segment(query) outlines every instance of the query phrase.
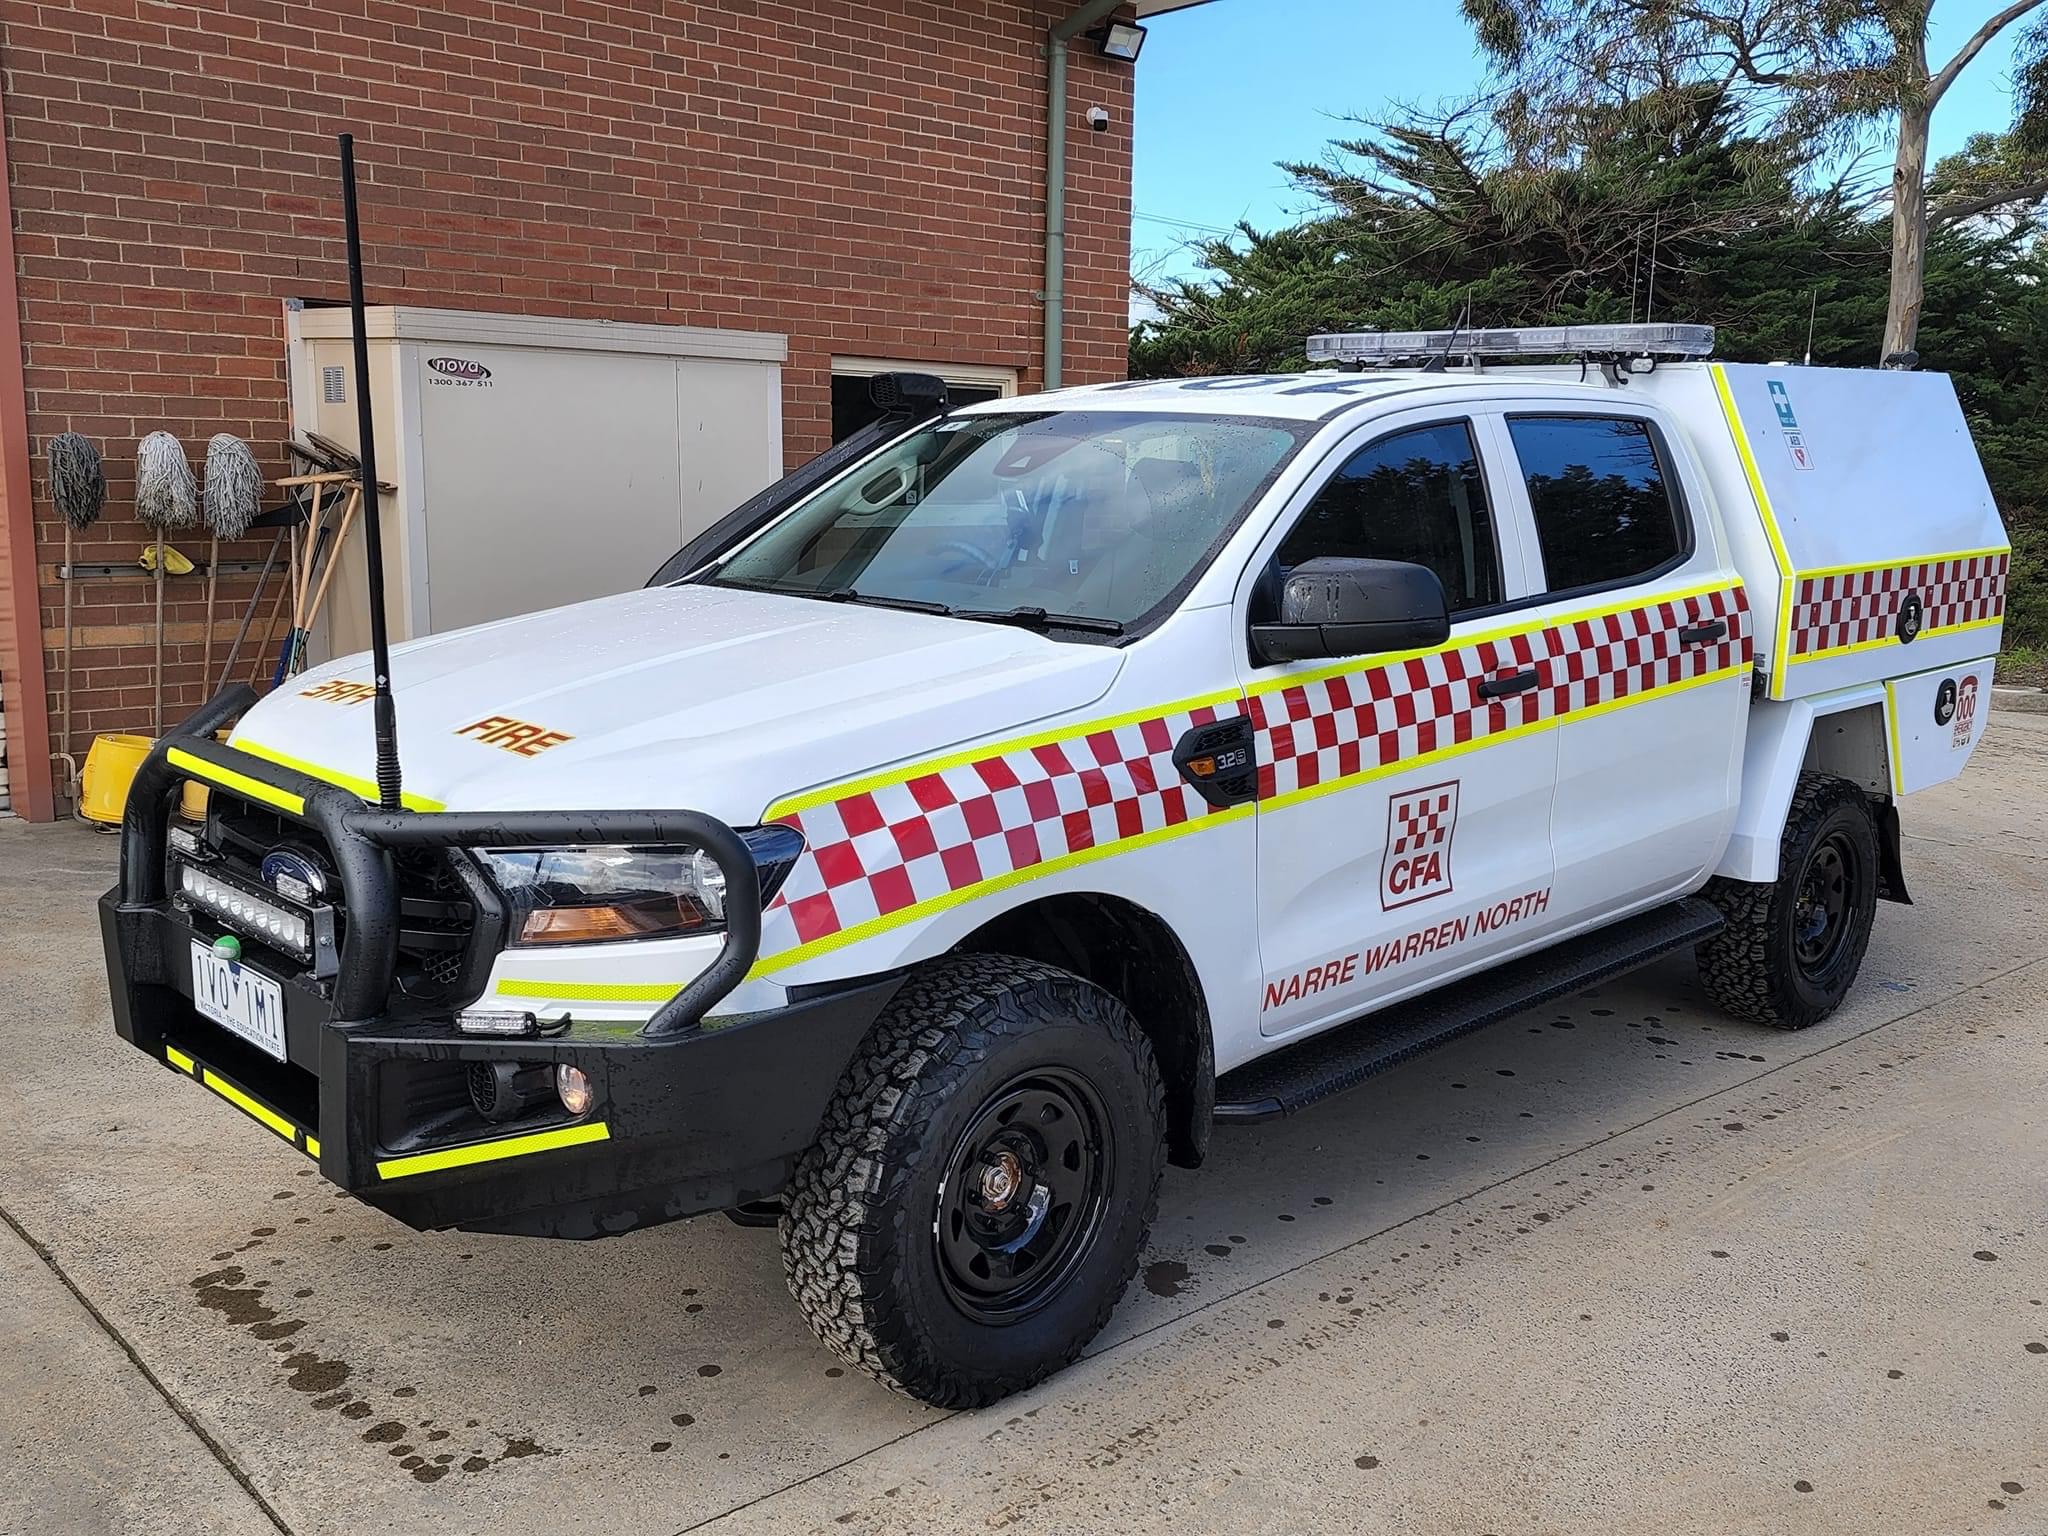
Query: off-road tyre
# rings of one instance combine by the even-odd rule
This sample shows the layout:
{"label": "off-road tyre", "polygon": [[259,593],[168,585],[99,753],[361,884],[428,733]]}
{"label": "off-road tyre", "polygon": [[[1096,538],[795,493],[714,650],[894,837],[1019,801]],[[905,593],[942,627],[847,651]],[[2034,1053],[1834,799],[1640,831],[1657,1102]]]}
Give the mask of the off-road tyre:
{"label": "off-road tyre", "polygon": [[[1029,1386],[1073,1361],[1106,1322],[1134,1273],[1153,1218],[1165,1156],[1164,1095],[1149,1041],[1122,1002],[1073,974],[1040,962],[999,955],[965,955],[933,962],[908,977],[843,1074],[814,1145],[802,1157],[788,1188],[780,1235],[786,1282],[811,1327],[832,1352],[896,1390],[941,1407],[981,1406]],[[1059,1263],[1065,1277],[1023,1315],[992,1321],[960,1298],[958,1201],[986,1193],[981,1179],[946,1178],[969,1137],[1023,1084],[1045,1081],[1094,1094],[1095,1112],[1076,1102],[1079,1121],[1099,1122],[1107,1153],[1086,1166],[1103,1169],[1093,1231]],[[1041,1105],[1032,1121],[1058,1114]]]}
{"label": "off-road tyre", "polygon": [[[1698,971],[1704,988],[1720,1008],[1738,1018],[1784,1030],[1805,1029],[1832,1014],[1852,987],[1869,943],[1880,876],[1879,853],[1873,814],[1862,790],[1846,780],[1808,772],[1798,780],[1782,837],[1778,881],[1766,885],[1714,878],[1703,893],[1726,915],[1726,927],[1696,948]],[[1824,861],[1831,857],[1842,871],[1842,929],[1821,959],[1811,964],[1801,959],[1801,926],[1813,909],[1811,892],[1830,883]]]}

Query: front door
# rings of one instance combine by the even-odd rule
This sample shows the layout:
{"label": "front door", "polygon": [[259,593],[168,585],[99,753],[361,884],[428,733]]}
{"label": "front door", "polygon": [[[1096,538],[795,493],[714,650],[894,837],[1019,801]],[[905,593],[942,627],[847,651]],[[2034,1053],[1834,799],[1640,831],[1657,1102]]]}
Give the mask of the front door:
{"label": "front door", "polygon": [[1458,418],[1387,427],[1331,456],[1336,469],[1311,487],[1261,550],[1247,619],[1265,618],[1287,570],[1309,557],[1344,556],[1405,560],[1430,567],[1441,579],[1454,623],[1449,643],[1429,652],[1266,666],[1243,661],[1259,761],[1258,904],[1263,972],[1261,1031],[1272,1036],[1316,1028],[1481,965],[1502,951],[1529,943],[1550,924],[1550,807],[1556,776],[1556,732],[1542,728],[1542,697],[1522,680],[1529,658],[1508,609],[1528,588],[1522,549],[1500,526],[1473,421]]}

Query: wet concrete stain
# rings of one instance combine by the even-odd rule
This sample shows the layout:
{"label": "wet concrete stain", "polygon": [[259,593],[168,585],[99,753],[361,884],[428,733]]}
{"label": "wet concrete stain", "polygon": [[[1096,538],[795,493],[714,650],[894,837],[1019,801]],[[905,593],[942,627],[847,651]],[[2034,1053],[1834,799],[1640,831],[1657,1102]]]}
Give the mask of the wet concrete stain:
{"label": "wet concrete stain", "polygon": [[[309,1326],[305,1318],[283,1318],[264,1298],[268,1280],[251,1281],[243,1268],[229,1262],[188,1282],[198,1305],[219,1315],[225,1322],[271,1344],[286,1387],[309,1396],[315,1410],[338,1410],[345,1420],[366,1420],[373,1412],[373,1404],[345,1388],[355,1373],[352,1364],[285,1342]],[[384,1419],[361,1431],[362,1442],[381,1446],[419,1483],[434,1484],[452,1470],[456,1452],[426,1457],[406,1442],[407,1426],[396,1419]],[[472,1474],[509,1460],[561,1454],[528,1436],[506,1438],[496,1458],[474,1451],[461,1462],[461,1470]],[[216,1255],[216,1263],[260,1245],[264,1238],[276,1235],[274,1227],[253,1228],[250,1241]],[[400,1399],[415,1397],[418,1388],[400,1385],[391,1394]],[[424,1436],[429,1442],[449,1439],[450,1431],[441,1428]],[[313,1287],[300,1287],[292,1294],[301,1300],[314,1295]],[[700,1366],[701,1375],[717,1375],[719,1366]],[[424,1430],[434,1421],[425,1418],[418,1427]],[[373,1246],[390,1249],[390,1242]],[[643,1396],[656,1390],[645,1386]],[[466,1427],[479,1427],[473,1418]],[[344,1241],[338,1233],[330,1241]]]}
{"label": "wet concrete stain", "polygon": [[239,1266],[231,1266],[200,1275],[190,1282],[200,1305],[219,1312],[232,1326],[248,1326],[269,1323],[277,1317],[276,1311],[263,1303],[259,1289],[246,1284],[247,1276]]}
{"label": "wet concrete stain", "polygon": [[286,1385],[299,1392],[313,1394],[330,1392],[339,1387],[352,1376],[352,1367],[345,1362],[325,1359],[309,1352],[299,1352],[286,1357],[283,1364],[291,1373],[286,1380]]}
{"label": "wet concrete stain", "polygon": [[694,1416],[686,1412],[671,1415],[670,1423],[679,1428],[688,1428],[696,1422]]}
{"label": "wet concrete stain", "polygon": [[1230,1245],[1217,1243],[1205,1245],[1204,1251],[1212,1256],[1220,1258],[1228,1257],[1234,1250]]}
{"label": "wet concrete stain", "polygon": [[1362,1470],[1370,1470],[1377,1469],[1381,1464],[1378,1457],[1370,1454],[1364,1454],[1355,1458],[1354,1465]]}
{"label": "wet concrete stain", "polygon": [[1178,1296],[1189,1279],[1190,1273],[1188,1266],[1180,1260],[1158,1260],[1146,1266],[1143,1275],[1144,1285],[1151,1294],[1166,1298]]}
{"label": "wet concrete stain", "polygon": [[697,1369],[697,1374],[701,1377],[715,1377],[721,1374],[723,1368],[716,1364],[702,1364]]}

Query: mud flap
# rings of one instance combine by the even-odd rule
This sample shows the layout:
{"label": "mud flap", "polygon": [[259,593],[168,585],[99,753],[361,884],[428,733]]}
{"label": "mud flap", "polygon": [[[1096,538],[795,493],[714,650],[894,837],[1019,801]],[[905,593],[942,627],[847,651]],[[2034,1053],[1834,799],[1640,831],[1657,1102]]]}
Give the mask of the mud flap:
{"label": "mud flap", "polygon": [[1876,826],[1879,857],[1879,874],[1878,895],[1880,899],[1907,905],[1913,904],[1904,879],[1901,846],[1901,825],[1896,803],[1890,800],[1874,800],[1872,806]]}

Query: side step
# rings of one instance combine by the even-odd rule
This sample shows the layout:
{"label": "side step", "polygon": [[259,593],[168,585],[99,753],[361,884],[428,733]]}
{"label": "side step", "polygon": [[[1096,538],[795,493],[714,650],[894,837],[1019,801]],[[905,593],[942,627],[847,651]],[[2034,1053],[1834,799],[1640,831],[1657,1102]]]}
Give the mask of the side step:
{"label": "side step", "polygon": [[1354,1086],[1429,1049],[1538,1004],[1564,996],[1711,937],[1725,924],[1721,912],[1706,900],[1686,898],[1475,975],[1447,987],[1328,1030],[1234,1069],[1217,1080],[1215,1117],[1222,1122],[1251,1123],[1291,1113]]}

